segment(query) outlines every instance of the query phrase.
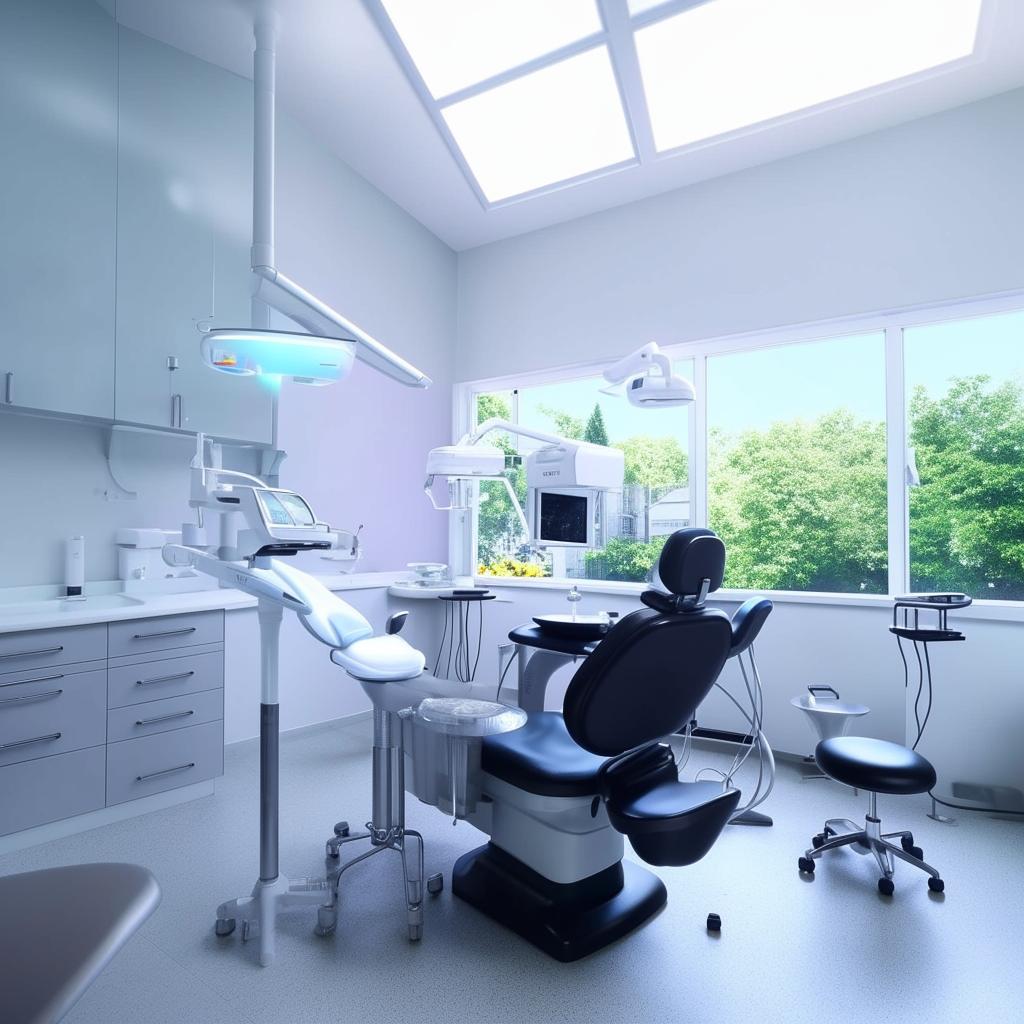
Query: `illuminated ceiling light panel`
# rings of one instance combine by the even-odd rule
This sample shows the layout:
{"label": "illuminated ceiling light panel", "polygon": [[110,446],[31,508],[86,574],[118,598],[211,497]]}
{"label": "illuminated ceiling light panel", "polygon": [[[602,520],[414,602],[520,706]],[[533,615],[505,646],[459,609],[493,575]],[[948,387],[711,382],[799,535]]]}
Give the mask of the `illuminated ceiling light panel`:
{"label": "illuminated ceiling light panel", "polygon": [[657,150],[665,151],[834,100],[966,57],[974,51],[982,0],[712,0],[638,30],[634,33]]}
{"label": "illuminated ceiling light panel", "polygon": [[568,180],[633,159],[635,154],[607,48],[600,46],[443,108],[441,114],[487,200],[494,202]]}
{"label": "illuminated ceiling light panel", "polygon": [[432,95],[441,98],[602,31],[602,25],[595,0],[381,0],[383,7]]}

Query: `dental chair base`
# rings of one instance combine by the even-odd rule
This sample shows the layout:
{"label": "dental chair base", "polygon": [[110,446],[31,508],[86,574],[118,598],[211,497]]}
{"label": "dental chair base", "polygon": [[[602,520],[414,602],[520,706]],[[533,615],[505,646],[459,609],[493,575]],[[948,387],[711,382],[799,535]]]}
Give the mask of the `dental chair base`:
{"label": "dental chair base", "polygon": [[523,729],[484,740],[484,767],[478,787],[486,797],[467,820],[489,835],[491,842],[460,857],[452,874],[453,893],[561,962],[573,962],[618,940],[656,915],[667,903],[667,890],[654,874],[623,859],[625,835],[646,863],[680,865],[702,858],[722,830],[740,799],[739,790],[723,791],[717,783],[680,783],[670,747],[656,744],[615,760],[592,754],[573,744],[560,713],[532,713]]}
{"label": "dental chair base", "polygon": [[451,874],[454,894],[560,962],[576,961],[620,939],[652,918],[667,904],[666,886],[654,874],[627,861],[620,861],[591,876],[573,883],[557,883],[538,873],[491,842],[460,857]]}

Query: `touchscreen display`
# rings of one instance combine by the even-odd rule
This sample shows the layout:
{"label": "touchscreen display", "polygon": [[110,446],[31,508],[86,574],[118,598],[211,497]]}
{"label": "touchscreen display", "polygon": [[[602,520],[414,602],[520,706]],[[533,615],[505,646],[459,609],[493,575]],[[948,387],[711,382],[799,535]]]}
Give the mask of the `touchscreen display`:
{"label": "touchscreen display", "polygon": [[540,520],[539,541],[554,544],[560,543],[586,545],[588,541],[588,524],[587,520],[588,500],[586,496],[542,491],[540,495]]}
{"label": "touchscreen display", "polygon": [[277,496],[281,503],[287,510],[291,516],[292,524],[299,526],[315,526],[315,518],[310,508],[298,494],[287,492],[277,492]]}
{"label": "touchscreen display", "polygon": [[292,519],[288,511],[274,492],[265,490],[256,492],[261,505],[264,511],[264,517],[270,524],[275,525],[292,526]]}

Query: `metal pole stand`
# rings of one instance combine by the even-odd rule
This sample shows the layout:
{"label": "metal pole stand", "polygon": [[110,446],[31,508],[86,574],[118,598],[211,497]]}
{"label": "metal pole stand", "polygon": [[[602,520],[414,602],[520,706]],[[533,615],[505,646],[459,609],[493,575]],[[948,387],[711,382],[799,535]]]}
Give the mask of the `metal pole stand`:
{"label": "metal pole stand", "polygon": [[938,803],[933,795],[931,798],[931,810],[927,816],[931,819],[941,823],[953,823],[957,820],[951,816],[944,815],[938,811]]}
{"label": "metal pole stand", "polygon": [[[424,850],[422,834],[404,826],[404,758],[401,722],[398,716],[379,707],[374,707],[373,776],[373,820],[367,823],[364,831],[352,833],[347,822],[341,821],[334,826],[334,835],[326,842],[326,854],[330,861],[340,859],[342,845],[367,839],[372,847],[329,873],[331,900],[319,908],[316,934],[324,936],[336,931],[340,896],[340,883],[343,874],[354,866],[385,850],[396,851],[401,855],[410,942],[421,940],[423,929]],[[426,879],[426,890],[435,895],[443,890],[443,877],[439,872]]]}
{"label": "metal pole stand", "polygon": [[218,937],[231,936],[239,922],[242,942],[259,937],[259,961],[262,967],[269,965],[275,957],[275,926],[278,913],[300,907],[320,906],[331,889],[331,880],[303,878],[291,880],[279,873],[279,736],[278,659],[279,637],[283,608],[261,598],[259,605],[261,645],[260,791],[260,875],[250,895],[221,903],[217,910],[215,932]]}

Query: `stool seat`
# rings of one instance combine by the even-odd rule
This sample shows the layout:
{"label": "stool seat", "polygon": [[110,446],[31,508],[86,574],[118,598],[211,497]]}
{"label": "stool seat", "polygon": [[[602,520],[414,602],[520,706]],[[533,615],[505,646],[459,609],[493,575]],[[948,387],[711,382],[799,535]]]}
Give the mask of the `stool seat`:
{"label": "stool seat", "polygon": [[930,762],[921,755],[902,745],[872,738],[841,736],[820,741],[815,750],[815,759],[822,771],[831,778],[852,787],[878,793],[907,795],[929,791],[936,784],[936,773]]}

